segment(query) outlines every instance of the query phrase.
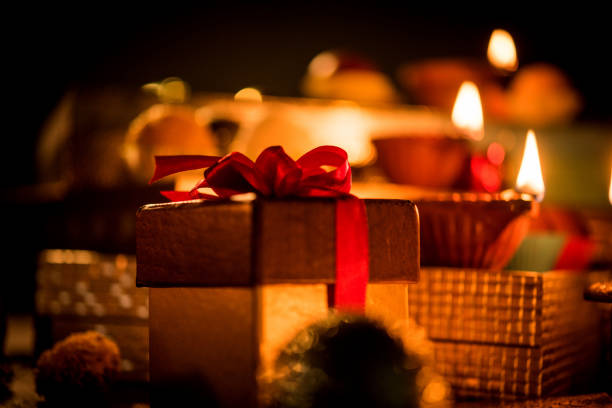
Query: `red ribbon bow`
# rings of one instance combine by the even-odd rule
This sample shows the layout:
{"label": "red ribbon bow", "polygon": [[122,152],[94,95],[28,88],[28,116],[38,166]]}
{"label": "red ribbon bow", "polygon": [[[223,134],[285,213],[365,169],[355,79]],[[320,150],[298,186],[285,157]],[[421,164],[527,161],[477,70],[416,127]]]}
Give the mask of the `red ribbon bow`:
{"label": "red ribbon bow", "polygon": [[[211,156],[155,156],[156,169],[150,183],[172,174],[184,171],[206,168],[203,178],[189,192],[165,191],[161,193],[172,201],[179,201],[195,199],[221,199],[244,193],[253,192],[266,197],[337,197],[336,208],[336,282],[334,294],[335,306],[340,309],[360,312],[364,311],[366,287],[369,275],[368,230],[365,206],[363,202],[350,194],[351,180],[351,172],[346,151],[334,146],[322,146],[314,149],[305,154],[296,161],[289,157],[280,146],[273,146],[264,150],[254,162],[241,153],[233,152],[223,157]],[[210,187],[217,195],[199,193],[198,188]],[[333,170],[326,171],[322,166],[330,166]]]}
{"label": "red ribbon bow", "polygon": [[[238,194],[253,192],[269,197],[297,196],[302,197],[339,197],[349,195],[351,184],[351,172],[346,152],[336,146],[322,146],[314,149],[305,154],[296,161],[289,157],[280,146],[273,146],[266,149],[261,153],[254,163],[242,153],[234,152],[223,157],[211,156],[157,156],[155,172],[150,183],[172,174],[183,171],[207,168],[202,179],[196,184],[190,192],[162,192],[166,196],[173,201],[203,198],[211,199],[228,197]],[[198,188],[210,187],[219,197],[198,192]],[[320,166],[333,166],[334,170],[327,172]]]}

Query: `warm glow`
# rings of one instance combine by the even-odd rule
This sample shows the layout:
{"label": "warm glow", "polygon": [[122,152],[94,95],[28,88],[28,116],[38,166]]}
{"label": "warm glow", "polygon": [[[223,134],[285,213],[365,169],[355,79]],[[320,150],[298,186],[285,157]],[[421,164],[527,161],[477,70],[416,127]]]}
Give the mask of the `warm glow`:
{"label": "warm glow", "polygon": [[611,172],[610,181],[609,192],[609,196],[608,196],[610,204],[612,204],[612,165],[611,168]]}
{"label": "warm glow", "polygon": [[524,152],[519,172],[516,183],[516,187],[517,191],[534,195],[537,201],[541,201],[544,196],[545,188],[542,175],[538,150],[535,135],[533,131],[529,130],[527,135]]}
{"label": "warm glow", "polygon": [[349,161],[352,165],[363,165],[371,162],[374,158],[375,151],[369,140],[368,133],[368,123],[361,110],[355,108],[345,107],[331,110],[320,118],[316,124],[315,137],[318,145],[332,144],[341,147],[347,152]]}
{"label": "warm glow", "polygon": [[251,87],[247,87],[240,90],[234,95],[234,100],[239,101],[258,102],[262,102],[262,95],[260,91],[256,89]]}
{"label": "warm glow", "polygon": [[339,61],[337,57],[330,52],[322,52],[315,57],[310,63],[308,69],[309,74],[315,77],[322,78],[328,78],[332,76],[337,70],[339,65]]}
{"label": "warm glow", "polygon": [[503,163],[505,156],[505,150],[502,145],[496,142],[492,142],[488,147],[487,150],[487,158],[493,165],[499,166]]}
{"label": "warm glow", "polygon": [[460,87],[452,112],[452,120],[455,126],[468,134],[472,138],[476,140],[482,139],[483,135],[483,114],[479,91],[475,84],[466,80]]}
{"label": "warm glow", "polygon": [[188,84],[179,78],[175,77],[169,77],[158,83],[148,83],[142,86],[143,90],[150,92],[156,95],[162,103],[183,103],[187,101],[189,94],[189,88]]}
{"label": "warm glow", "polygon": [[492,33],[488,47],[487,55],[490,63],[497,68],[508,71],[516,71],[518,64],[515,45],[512,37],[506,30],[496,29]]}
{"label": "warm glow", "polygon": [[174,191],[190,191],[197,182],[202,178],[201,171],[196,172],[198,173],[190,172],[183,172],[178,174],[174,176],[175,180]]}

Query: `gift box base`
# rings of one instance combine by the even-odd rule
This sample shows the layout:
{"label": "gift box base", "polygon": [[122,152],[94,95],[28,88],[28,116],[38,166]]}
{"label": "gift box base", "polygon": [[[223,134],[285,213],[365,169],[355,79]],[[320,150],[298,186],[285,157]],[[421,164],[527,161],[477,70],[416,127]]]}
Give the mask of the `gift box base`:
{"label": "gift box base", "polygon": [[[257,407],[266,397],[263,392],[274,370],[274,362],[280,350],[304,327],[328,315],[327,284],[279,284],[250,287],[214,287],[150,288],[150,372],[153,406],[165,401],[178,389],[197,401],[227,406]],[[407,284],[379,284],[368,284],[365,314],[380,321],[390,328],[399,322],[405,322],[408,316],[407,303]]]}

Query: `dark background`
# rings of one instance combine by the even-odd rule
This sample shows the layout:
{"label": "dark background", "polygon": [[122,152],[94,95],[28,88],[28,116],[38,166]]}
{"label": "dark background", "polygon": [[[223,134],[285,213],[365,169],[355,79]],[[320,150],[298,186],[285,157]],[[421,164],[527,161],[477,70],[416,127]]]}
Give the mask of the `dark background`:
{"label": "dark background", "polygon": [[[36,183],[34,152],[40,127],[50,112],[68,89],[84,89],[115,85],[137,90],[142,84],[177,75],[189,83],[194,91],[224,92],[233,93],[244,86],[257,86],[267,95],[298,96],[300,80],[313,56],[326,49],[343,49],[361,54],[373,61],[395,81],[397,69],[402,63],[435,57],[467,57],[485,60],[488,40],[492,29],[504,28],[514,36],[521,65],[543,61],[552,63],[564,69],[586,101],[579,121],[612,124],[610,71],[607,63],[611,37],[607,11],[582,4],[534,11],[533,5],[495,1],[486,6],[463,8],[463,3],[450,8],[444,2],[432,2],[429,10],[415,8],[415,2],[405,1],[401,5],[344,3],[331,5],[317,2],[244,4],[239,2],[207,3],[198,7],[186,7],[175,1],[163,4],[93,3],[78,5],[3,5],[0,28],[2,41],[1,58],[3,76],[0,85],[4,102],[0,164],[2,227],[9,244],[2,246],[3,273],[5,277],[0,284],[0,310],[4,299],[9,311],[32,312],[37,249],[49,247],[71,247],[45,241],[46,214],[34,204],[28,206],[12,198],[19,187]],[[102,209],[111,211],[108,200],[92,197],[85,204],[73,199],[71,207],[61,202],[43,208],[48,212],[72,215],[77,208],[96,213]],[[89,208],[90,201],[104,203],[98,207]]]}
{"label": "dark background", "polygon": [[16,129],[3,136],[5,157],[0,170],[13,176],[2,178],[4,186],[35,183],[33,152],[37,133],[46,116],[68,87],[86,87],[116,84],[134,87],[170,76],[178,76],[189,82],[195,91],[234,92],[244,86],[256,86],[269,95],[299,95],[299,82],[311,58],[323,49],[338,48],[360,53],[376,62],[381,69],[395,79],[395,72],[401,63],[429,57],[464,57],[485,58],[489,34],[495,28],[504,28],[514,36],[521,65],[544,60],[564,69],[585,98],[585,108],[579,120],[610,122],[610,70],[607,62],[612,37],[606,11],[581,4],[535,11],[531,5],[496,1],[487,6],[462,8],[436,2],[430,10],[415,9],[415,2],[405,2],[400,5],[365,5],[346,3],[331,5],[317,2],[305,4],[277,3],[244,4],[235,2],[213,3],[197,7],[185,7],[176,2],[136,5],[101,3],[84,6],[24,6],[5,12],[4,41],[4,99],[10,103],[4,121],[17,124]]}

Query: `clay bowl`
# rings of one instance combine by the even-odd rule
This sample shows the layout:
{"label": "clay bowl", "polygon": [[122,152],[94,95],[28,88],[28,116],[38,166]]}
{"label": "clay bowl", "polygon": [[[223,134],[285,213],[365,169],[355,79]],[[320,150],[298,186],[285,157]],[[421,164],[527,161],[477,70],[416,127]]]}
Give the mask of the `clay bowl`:
{"label": "clay bowl", "polygon": [[415,62],[401,66],[398,71],[398,81],[409,93],[415,99],[416,103],[428,106],[434,106],[449,111],[451,110],[461,84],[465,81],[474,82],[481,91],[495,83],[494,71],[483,61],[460,58],[443,58],[441,59],[432,59]]}
{"label": "clay bowl", "polygon": [[395,183],[408,184],[425,187],[438,188],[449,188],[459,179],[469,157],[469,145],[466,139],[446,137],[441,135],[417,134],[403,135],[378,136],[371,139],[377,150],[379,165],[390,180]]}
{"label": "clay bowl", "polygon": [[528,232],[530,220],[537,210],[537,204],[528,197],[513,197],[505,200],[501,195],[461,193],[441,195],[440,197],[415,200],[420,215],[421,251],[421,266],[442,266],[495,269],[502,269],[512,257]]}

